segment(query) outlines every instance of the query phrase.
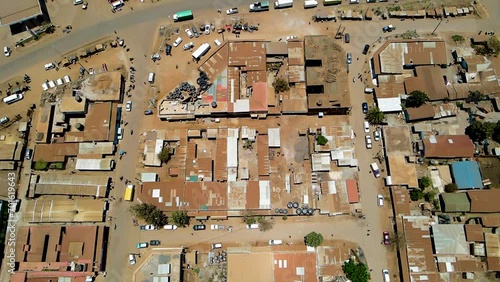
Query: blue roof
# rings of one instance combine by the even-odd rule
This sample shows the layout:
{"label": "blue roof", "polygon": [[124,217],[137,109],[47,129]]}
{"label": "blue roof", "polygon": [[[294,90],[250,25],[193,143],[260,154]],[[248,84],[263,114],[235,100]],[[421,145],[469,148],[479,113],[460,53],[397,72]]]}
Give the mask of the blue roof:
{"label": "blue roof", "polygon": [[480,171],[478,163],[474,161],[464,161],[460,162],[456,162],[451,164],[452,174],[458,189],[482,189],[483,185]]}

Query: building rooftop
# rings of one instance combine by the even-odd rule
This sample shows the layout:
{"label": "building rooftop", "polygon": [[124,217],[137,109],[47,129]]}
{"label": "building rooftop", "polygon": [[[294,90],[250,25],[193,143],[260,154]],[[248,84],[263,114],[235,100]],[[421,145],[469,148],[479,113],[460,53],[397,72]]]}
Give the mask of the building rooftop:
{"label": "building rooftop", "polygon": [[459,162],[455,162],[451,164],[451,169],[454,180],[459,189],[482,189],[483,187],[482,179],[479,166],[477,162],[473,161],[463,161]]}
{"label": "building rooftop", "polygon": [[405,87],[406,93],[409,94],[414,91],[421,91],[427,94],[430,101],[444,100],[444,99],[448,98],[448,93],[445,86],[445,82],[443,79],[443,75],[440,67],[436,66],[421,66],[415,68],[416,77],[407,78],[404,83]]}
{"label": "building rooftop", "polygon": [[399,155],[390,155],[387,157],[388,161],[388,167],[391,185],[402,185],[414,188],[418,187],[417,171],[414,163],[410,163],[406,161],[406,157]]}
{"label": "building rooftop", "polygon": [[465,135],[430,135],[425,137],[423,141],[424,145],[424,153],[425,157],[430,158],[468,158],[473,157],[475,151],[475,147],[469,137]]}
{"label": "building rooftop", "polygon": [[38,0],[17,0],[15,1],[2,1],[2,8],[0,12],[0,22],[2,26],[10,25],[24,21],[42,14],[41,6]]}
{"label": "building rooftop", "polygon": [[500,190],[496,189],[491,190],[471,191],[467,191],[467,194],[470,200],[471,206],[470,213],[496,213],[500,212],[500,208],[497,203],[493,199],[500,199]]}
{"label": "building rooftop", "polygon": [[79,147],[79,143],[54,143],[52,144],[37,144],[35,147],[33,159],[35,162],[43,160],[43,161],[51,163],[52,162],[65,162],[67,157],[73,157],[78,155]]}
{"label": "building rooftop", "polygon": [[467,242],[466,243],[464,225],[460,224],[433,224],[432,227],[433,240],[435,249],[435,255],[470,255],[469,246]]}
{"label": "building rooftop", "polygon": [[51,173],[51,174],[38,175],[38,180],[36,184],[34,194],[37,195],[70,195],[91,196],[101,198],[106,197],[110,180],[109,176],[79,175],[71,175],[59,173]]}
{"label": "building rooftop", "polygon": [[90,105],[86,118],[83,139],[82,141],[108,141],[112,139],[111,133],[112,117],[112,108],[113,104],[108,102],[109,103],[94,103]]}
{"label": "building rooftop", "polygon": [[7,144],[1,144],[0,147],[0,160],[3,161],[19,160],[19,158],[16,158],[16,155],[20,155],[15,153],[18,150],[22,150],[22,147],[20,142],[13,142],[15,143]]}
{"label": "building rooftop", "polygon": [[274,279],[269,281],[316,281],[317,277],[316,272],[316,252],[304,253],[299,253],[273,253],[273,273]]}
{"label": "building rooftop", "polygon": [[411,40],[388,40],[379,49],[375,51],[373,57],[375,73],[378,74],[399,74],[403,73],[405,67],[410,66],[439,65],[447,65],[446,45],[444,41]]}
{"label": "building rooftop", "polygon": [[271,252],[264,252],[232,253],[228,251],[227,258],[227,275],[228,281],[248,282],[263,281],[273,281],[274,272],[273,255]]}
{"label": "building rooftop", "polygon": [[26,202],[26,208],[22,215],[23,221],[31,223],[46,223],[50,222],[54,223],[73,222],[102,222],[104,218],[104,201],[100,200],[88,199],[80,198],[70,199],[66,196],[45,196]]}
{"label": "building rooftop", "polygon": [[375,94],[377,99],[386,98],[392,98],[399,97],[405,94],[404,80],[405,76],[401,75],[377,75],[378,85],[375,89]]}
{"label": "building rooftop", "polygon": [[386,145],[386,151],[388,156],[408,156],[412,155],[412,147],[410,137],[410,130],[408,126],[389,126],[384,128],[384,133]]}
{"label": "building rooftop", "polygon": [[484,242],[484,234],[482,226],[478,224],[466,224],[465,226],[466,240],[469,242]]}
{"label": "building rooftop", "polygon": [[471,208],[471,204],[468,197],[466,193],[443,193],[439,195],[441,203],[441,210],[444,212],[454,213],[459,212],[470,212]]}
{"label": "building rooftop", "polygon": [[266,55],[269,56],[287,56],[288,54],[288,46],[287,42],[286,42],[280,41],[282,42],[267,42],[265,43]]}

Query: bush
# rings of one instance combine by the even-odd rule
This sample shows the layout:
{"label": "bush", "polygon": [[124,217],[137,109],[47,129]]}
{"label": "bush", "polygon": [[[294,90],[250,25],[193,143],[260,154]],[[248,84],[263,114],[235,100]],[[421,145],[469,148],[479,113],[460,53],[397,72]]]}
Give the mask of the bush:
{"label": "bush", "polygon": [[290,89],[288,83],[285,79],[281,78],[276,78],[272,85],[274,88],[276,93],[288,91]]}
{"label": "bush", "polygon": [[446,184],[444,187],[445,192],[451,193],[457,191],[458,189],[457,185],[454,183],[448,183],[450,184]]}
{"label": "bush", "polygon": [[317,135],[316,138],[317,143],[320,145],[326,145],[328,143],[328,139],[325,137],[321,135]]}
{"label": "bush", "polygon": [[312,247],[316,247],[321,245],[323,241],[323,237],[322,234],[314,232],[311,232],[305,236],[305,244],[308,246]]}
{"label": "bush", "polygon": [[424,189],[431,186],[432,184],[432,180],[428,177],[425,176],[420,179],[419,178],[418,184],[419,182],[419,187],[422,189]]}
{"label": "bush", "polygon": [[158,153],[158,157],[162,163],[166,163],[170,160],[171,156],[171,149],[168,147],[163,147],[160,153]]}
{"label": "bush", "polygon": [[452,35],[452,40],[456,42],[462,42],[464,41],[464,37],[460,35],[454,34],[456,35]]}
{"label": "bush", "polygon": [[40,160],[35,163],[34,168],[36,170],[47,170],[48,166],[48,163],[42,160]]}
{"label": "bush", "polygon": [[260,231],[262,231],[264,232],[269,230],[273,228],[274,224],[274,221],[270,219],[267,219],[263,217],[259,217],[257,221],[258,221]]}
{"label": "bush", "polygon": [[410,197],[412,201],[417,201],[422,199],[424,195],[423,194],[422,190],[418,189],[412,189],[410,192]]}
{"label": "bush", "polygon": [[246,213],[243,216],[242,220],[245,224],[249,224],[248,225],[257,223],[257,218],[253,215]]}

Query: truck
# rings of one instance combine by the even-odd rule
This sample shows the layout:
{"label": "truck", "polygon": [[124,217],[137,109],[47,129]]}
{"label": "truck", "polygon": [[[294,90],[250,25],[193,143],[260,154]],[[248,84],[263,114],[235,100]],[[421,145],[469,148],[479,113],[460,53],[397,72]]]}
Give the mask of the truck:
{"label": "truck", "polygon": [[211,230],[224,230],[225,228],[225,226],[224,225],[212,224],[211,226]]}
{"label": "truck", "polygon": [[181,11],[173,15],[173,18],[174,22],[184,21],[186,20],[190,20],[194,18],[192,11],[193,10],[184,10],[186,11]]}
{"label": "truck", "polygon": [[125,192],[124,199],[124,200],[128,201],[132,201],[133,199],[134,189],[135,185],[127,185]]}
{"label": "truck", "polygon": [[324,0],[323,3],[324,6],[333,5],[337,5],[342,4],[342,0]]}
{"label": "truck", "polygon": [[249,9],[250,12],[254,12],[267,11],[269,10],[269,1],[264,1],[260,2],[256,2],[252,4],[250,4]]}
{"label": "truck", "polygon": [[274,3],[274,5],[275,9],[286,8],[293,7],[293,0],[279,0]]}
{"label": "truck", "polygon": [[318,6],[318,1],[314,0],[306,0],[304,3],[304,9],[315,8]]}
{"label": "truck", "polygon": [[193,52],[192,57],[196,60],[198,60],[210,50],[210,44],[206,43],[205,43],[201,45],[197,50]]}

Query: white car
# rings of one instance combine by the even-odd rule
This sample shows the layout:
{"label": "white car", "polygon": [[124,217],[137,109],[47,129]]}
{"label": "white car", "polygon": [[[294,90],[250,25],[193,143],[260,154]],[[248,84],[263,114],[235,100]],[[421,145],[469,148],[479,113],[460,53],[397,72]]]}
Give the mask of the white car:
{"label": "white car", "polygon": [[296,36],[287,36],[286,39],[287,41],[299,38]]}
{"label": "white car", "polygon": [[259,224],[249,224],[245,227],[248,229],[259,229]]}
{"label": "white car", "polygon": [[211,25],[207,24],[205,26],[205,34],[208,35],[210,34],[210,26]]}
{"label": "white car", "polygon": [[42,86],[43,90],[46,91],[49,89],[49,88],[47,83],[43,83]]}
{"label": "white car", "polygon": [[163,229],[168,230],[176,230],[178,227],[179,226],[173,225],[164,225]]}
{"label": "white car", "polygon": [[377,197],[377,204],[380,208],[381,207],[384,205],[384,197],[380,194],[378,194]]}
{"label": "white car", "polygon": [[372,147],[372,140],[370,135],[366,135],[365,137],[366,147],[367,149],[371,149]]}
{"label": "white car", "polygon": [[44,68],[46,71],[52,69],[53,69],[57,66],[53,63],[47,63],[49,64],[45,64]]}
{"label": "white car", "polygon": [[184,44],[183,49],[184,50],[189,50],[193,48],[194,48],[194,46],[193,42],[191,42]]}
{"label": "white car", "polygon": [[175,47],[179,46],[182,42],[183,41],[181,37],[179,37],[174,41],[173,46]]}
{"label": "white car", "polygon": [[133,254],[129,254],[129,261],[130,265],[135,265],[136,263],[135,255]]}
{"label": "white car", "polygon": [[282,240],[269,240],[269,245],[282,245]]}
{"label": "white car", "polygon": [[155,230],[155,226],[150,224],[148,225],[142,225],[140,226],[140,230],[146,231],[150,231]]}
{"label": "white car", "polygon": [[70,76],[67,75],[63,77],[63,78],[65,82],[66,83],[70,83],[71,81],[71,80]]}
{"label": "white car", "polygon": [[131,112],[132,108],[132,101],[127,101],[126,106],[126,110],[127,112]]}
{"label": "white car", "polygon": [[376,130],[375,132],[374,130],[373,136],[374,134],[374,139],[375,141],[379,141],[380,139],[380,134],[378,130]]}
{"label": "white car", "polygon": [[188,28],[186,29],[185,30],[186,35],[187,34],[189,38],[193,38],[194,35],[193,35],[192,31]]}
{"label": "white car", "polygon": [[63,79],[62,78],[58,78],[56,81],[57,86],[59,86],[63,84],[64,84]]}
{"label": "white car", "polygon": [[215,244],[211,244],[212,249],[218,249],[222,248],[223,244],[222,246],[222,243],[213,243]]}
{"label": "white car", "polygon": [[229,15],[236,14],[238,13],[238,9],[236,8],[233,8],[226,10],[226,14]]}
{"label": "white car", "polygon": [[364,121],[363,126],[364,124],[364,129],[365,133],[369,133],[370,131],[370,125],[368,121]]}
{"label": "white car", "polygon": [[11,49],[9,47],[5,46],[4,47],[4,54],[7,58],[8,57],[11,55]]}

